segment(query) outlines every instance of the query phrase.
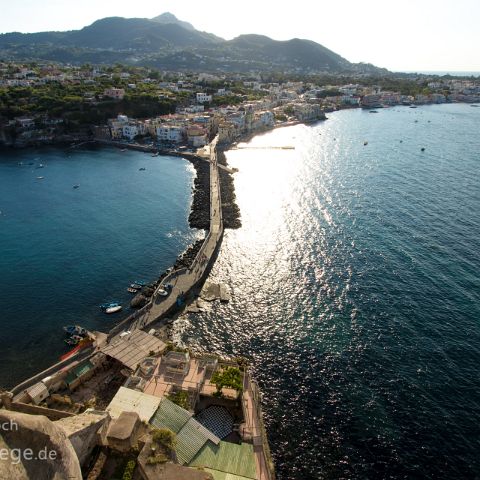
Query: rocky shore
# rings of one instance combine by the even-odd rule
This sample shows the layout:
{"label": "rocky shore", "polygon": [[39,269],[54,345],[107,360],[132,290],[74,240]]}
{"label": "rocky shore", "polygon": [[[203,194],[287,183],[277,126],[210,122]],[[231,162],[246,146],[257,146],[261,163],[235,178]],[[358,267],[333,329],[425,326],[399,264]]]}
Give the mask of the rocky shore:
{"label": "rocky shore", "polygon": [[[236,202],[235,188],[232,174],[222,169],[219,169],[219,173],[221,192],[222,209],[224,228],[236,229],[241,227],[240,210]],[[224,151],[219,149],[217,155],[218,163],[227,167],[227,160]]]}

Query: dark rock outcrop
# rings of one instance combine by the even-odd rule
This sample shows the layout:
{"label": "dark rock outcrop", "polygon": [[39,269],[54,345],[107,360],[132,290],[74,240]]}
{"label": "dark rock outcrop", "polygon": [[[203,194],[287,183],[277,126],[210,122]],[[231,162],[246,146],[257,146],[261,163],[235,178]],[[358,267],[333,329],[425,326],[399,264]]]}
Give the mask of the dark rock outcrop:
{"label": "dark rock outcrop", "polygon": [[133,308],[140,308],[144,306],[147,302],[147,298],[142,294],[140,293],[134,296],[130,303],[130,307]]}

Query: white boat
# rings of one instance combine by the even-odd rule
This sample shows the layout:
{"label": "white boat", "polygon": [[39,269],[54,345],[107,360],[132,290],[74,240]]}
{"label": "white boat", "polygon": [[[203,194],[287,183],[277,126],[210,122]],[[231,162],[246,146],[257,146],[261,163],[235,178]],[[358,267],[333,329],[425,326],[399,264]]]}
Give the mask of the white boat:
{"label": "white boat", "polygon": [[104,313],[110,314],[115,313],[121,310],[122,308],[122,306],[121,305],[117,305],[115,306],[109,307],[104,310],[106,312]]}
{"label": "white boat", "polygon": [[158,295],[163,296],[168,296],[168,292],[165,289],[161,288],[157,290]]}

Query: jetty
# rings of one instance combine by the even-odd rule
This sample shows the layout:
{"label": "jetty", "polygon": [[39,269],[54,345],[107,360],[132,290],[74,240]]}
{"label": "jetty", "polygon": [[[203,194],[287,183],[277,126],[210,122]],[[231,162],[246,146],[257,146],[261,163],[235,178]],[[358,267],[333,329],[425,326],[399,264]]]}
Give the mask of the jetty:
{"label": "jetty", "polygon": [[[141,309],[125,319],[111,330],[108,336],[109,341],[124,331],[132,331],[138,329],[143,329],[163,318],[171,312],[183,306],[195,293],[207,276],[214,261],[223,236],[223,223],[219,172],[219,166],[217,160],[217,148],[218,136],[216,136],[211,143],[205,147],[203,159],[209,162],[210,168],[210,225],[208,233],[190,268],[183,268],[170,272],[157,287],[149,302]],[[166,297],[158,293],[165,290],[170,294]]]}

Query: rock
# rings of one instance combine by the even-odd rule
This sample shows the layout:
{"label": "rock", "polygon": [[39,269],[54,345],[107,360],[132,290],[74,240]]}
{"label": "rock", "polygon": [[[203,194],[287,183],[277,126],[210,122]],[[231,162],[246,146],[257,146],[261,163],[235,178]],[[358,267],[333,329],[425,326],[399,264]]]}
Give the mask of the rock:
{"label": "rock", "polygon": [[[31,415],[1,409],[0,414],[0,422],[3,426],[0,435],[0,448],[5,456],[0,463],[0,478],[4,479],[27,480],[31,479],[46,480],[62,480],[66,479],[81,480],[82,476],[79,462],[73,446],[63,429],[56,425],[46,417],[41,415]],[[24,457],[28,450],[29,458]]]}
{"label": "rock", "polygon": [[130,304],[131,308],[140,308],[147,304],[147,299],[142,293],[138,293],[140,294],[135,295],[131,301]]}
{"label": "rock", "polygon": [[142,288],[141,293],[143,295],[146,297],[150,297],[153,295],[154,291],[154,289],[148,286],[146,286]]}

